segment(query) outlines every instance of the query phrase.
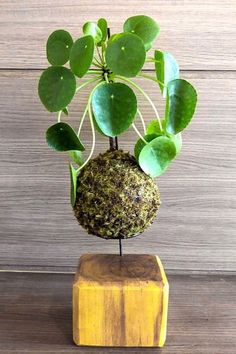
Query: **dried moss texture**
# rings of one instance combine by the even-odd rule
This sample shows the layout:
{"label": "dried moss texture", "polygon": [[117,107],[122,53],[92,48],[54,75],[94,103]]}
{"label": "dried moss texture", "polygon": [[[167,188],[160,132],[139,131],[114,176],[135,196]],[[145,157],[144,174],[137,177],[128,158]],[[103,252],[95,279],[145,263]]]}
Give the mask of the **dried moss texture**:
{"label": "dried moss texture", "polygon": [[76,202],[74,208],[75,215],[78,221],[89,233],[106,239],[127,238],[135,236],[143,232],[153,221],[157,214],[160,204],[160,197],[158,188],[152,178],[148,176],[141,170],[133,156],[120,150],[114,151],[110,150],[89,161],[78,177],[77,192]]}

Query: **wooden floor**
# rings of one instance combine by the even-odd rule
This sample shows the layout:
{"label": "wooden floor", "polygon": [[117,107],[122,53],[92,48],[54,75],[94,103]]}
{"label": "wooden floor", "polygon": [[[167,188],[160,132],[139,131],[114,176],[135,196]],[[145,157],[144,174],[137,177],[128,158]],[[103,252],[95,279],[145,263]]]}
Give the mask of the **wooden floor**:
{"label": "wooden floor", "polygon": [[71,294],[72,274],[33,273],[22,273],[0,272],[0,353],[78,353],[88,353],[105,354],[118,353],[122,354],[137,353],[210,354],[235,354],[236,342],[236,280],[234,275],[195,275],[181,274],[168,276],[170,284],[170,300],[167,343],[162,350],[155,348],[140,349],[76,347],[72,341]]}

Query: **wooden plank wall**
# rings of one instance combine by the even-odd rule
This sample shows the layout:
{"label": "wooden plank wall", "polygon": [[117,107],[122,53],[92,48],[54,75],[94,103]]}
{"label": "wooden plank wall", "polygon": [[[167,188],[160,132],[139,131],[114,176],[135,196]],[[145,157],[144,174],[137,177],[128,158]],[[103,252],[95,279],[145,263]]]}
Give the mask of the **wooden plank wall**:
{"label": "wooden plank wall", "polygon": [[[112,32],[120,32],[125,19],[134,14],[146,14],[155,18],[161,26],[161,33],[155,47],[172,52],[180,64],[182,77],[192,82],[198,90],[199,102],[197,113],[190,127],[183,135],[184,141],[182,153],[165,175],[158,179],[163,202],[158,218],[150,229],[140,237],[124,242],[124,253],[158,253],[168,270],[181,271],[236,271],[236,240],[235,236],[236,216],[236,171],[235,164],[236,148],[235,144],[236,112],[236,7],[235,0],[189,0],[121,1],[63,0],[54,1],[44,0],[1,0],[0,7],[1,44],[0,49],[0,211],[0,269],[58,270],[63,271],[74,270],[80,254],[87,252],[117,252],[117,242],[101,240],[85,233],[78,225],[72,214],[69,199],[69,176],[66,156],[54,153],[45,145],[44,130],[55,121],[55,116],[46,112],[37,97],[37,82],[43,68],[47,67],[44,45],[50,32],[58,28],[66,28],[76,37],[80,36],[82,24],[88,20],[95,20],[99,17],[106,17],[109,21]],[[80,117],[88,93],[86,89],[72,106],[71,113],[73,123]],[[163,113],[163,105],[153,83],[139,80]],[[126,150],[132,149],[135,136],[131,130],[120,139],[120,146]],[[141,109],[147,121],[152,118],[152,112],[146,101],[139,97]],[[107,140],[98,136],[96,153],[107,149]],[[89,145],[90,130],[86,124],[84,143]]]}

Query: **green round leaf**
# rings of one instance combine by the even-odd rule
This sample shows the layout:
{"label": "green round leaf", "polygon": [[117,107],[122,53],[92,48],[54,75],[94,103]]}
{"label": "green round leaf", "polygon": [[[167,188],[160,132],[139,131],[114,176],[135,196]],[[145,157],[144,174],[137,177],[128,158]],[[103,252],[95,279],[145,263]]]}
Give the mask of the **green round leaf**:
{"label": "green round leaf", "polygon": [[158,51],[155,51],[155,55],[154,56],[156,61],[155,63],[155,67],[157,80],[158,80],[163,84],[159,84],[162,94],[163,92],[163,97],[166,97],[167,91],[167,85],[171,80],[178,79],[179,77],[179,67],[177,62],[173,56],[170,53]]}
{"label": "green round leaf", "polygon": [[73,161],[79,165],[79,166],[83,164],[84,162],[84,160],[82,152],[78,150],[73,150],[75,151],[69,151],[69,155]]}
{"label": "green round leaf", "polygon": [[[138,158],[141,151],[144,147],[145,146],[146,146],[145,142],[140,138],[141,139],[138,139],[135,145],[134,150],[134,155],[137,161],[138,161]],[[149,134],[144,136],[144,140],[147,142],[149,142],[156,138],[159,135],[155,134]]]}
{"label": "green round leaf", "polygon": [[147,134],[152,134],[163,135],[165,131],[165,126],[166,123],[164,119],[161,120],[163,131],[164,129],[164,132],[161,132],[160,126],[158,120],[156,119],[152,120],[148,125],[146,131]]}
{"label": "green round leaf", "polygon": [[157,37],[159,33],[160,29],[158,24],[151,18],[147,16],[143,15],[136,15],[138,16],[133,16],[127,19],[125,23],[124,24],[124,30],[125,32],[129,32],[137,35],[142,39],[146,50],[148,50],[151,48],[152,44]]}
{"label": "green round leaf", "polygon": [[73,73],[77,76],[81,78],[86,74],[91,64],[93,59],[94,49],[94,40],[92,36],[88,35],[78,39],[73,45],[71,49],[70,56],[70,66]]}
{"label": "green round leaf", "polygon": [[122,133],[128,129],[134,120],[137,110],[137,101],[136,97],[134,93],[130,87],[124,84],[120,83],[105,83],[99,86],[94,92],[92,99],[92,107],[94,115],[96,121],[98,126],[105,135],[112,137],[114,137]]}
{"label": "green round leaf", "polygon": [[128,33],[121,33],[113,36],[109,39],[105,55],[107,64],[109,68],[116,74],[122,75],[128,77],[133,77],[137,75],[143,67],[145,60],[146,54],[143,42],[139,37],[134,34]]}
{"label": "green round leaf", "polygon": [[72,208],[74,205],[76,200],[77,184],[77,177],[76,168],[75,170],[72,164],[69,164],[70,176],[71,185],[70,192],[70,196]]}
{"label": "green round leaf", "polygon": [[48,67],[42,74],[39,81],[38,89],[38,93],[41,100],[45,107],[51,112],[56,112],[65,108],[71,101],[75,93],[76,87],[76,81],[75,77],[72,72],[68,69],[63,67]]}
{"label": "green round leaf", "polygon": [[55,124],[48,128],[47,132],[46,133],[46,139],[49,146],[58,151],[66,151],[77,150],[84,151],[85,149],[83,145],[80,141],[72,127],[69,124],[61,122]]}
{"label": "green round leaf", "polygon": [[70,50],[72,46],[73,42],[73,40],[69,32],[68,32],[64,30],[56,30],[49,36],[46,47],[47,54],[47,58],[50,64],[54,66],[60,66],[65,64],[69,59]]}
{"label": "green round leaf", "polygon": [[172,134],[176,134],[182,131],[190,122],[192,118],[195,111],[197,100],[197,94],[195,89],[190,83],[185,80],[179,79],[169,81],[168,86],[165,115],[166,123],[166,132]]}
{"label": "green round leaf", "polygon": [[175,145],[168,137],[159,136],[146,145],[142,150],[139,156],[139,164],[143,171],[147,174],[153,178],[160,176],[167,168],[171,161],[175,158],[176,154],[176,150]]}
{"label": "green round leaf", "polygon": [[104,42],[106,41],[107,35],[107,23],[106,19],[102,18],[100,18],[97,23],[97,24],[100,29],[102,33],[102,37],[101,41]]}
{"label": "green round leaf", "polygon": [[83,32],[85,36],[89,35],[93,37],[95,43],[99,43],[102,39],[103,34],[99,26],[95,23],[91,22],[86,22],[83,27]]}

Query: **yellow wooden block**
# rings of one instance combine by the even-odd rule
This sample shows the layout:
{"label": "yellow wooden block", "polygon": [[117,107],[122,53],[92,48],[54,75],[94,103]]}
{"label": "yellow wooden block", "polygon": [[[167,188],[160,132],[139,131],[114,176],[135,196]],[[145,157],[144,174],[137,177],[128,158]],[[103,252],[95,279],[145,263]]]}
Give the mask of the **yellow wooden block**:
{"label": "yellow wooden block", "polygon": [[165,342],[166,336],[167,316],[169,289],[168,282],[161,261],[157,256],[149,255],[112,255],[89,254],[81,256],[73,287],[73,335],[74,341],[77,345],[98,346],[147,347],[157,346],[162,347]]}

